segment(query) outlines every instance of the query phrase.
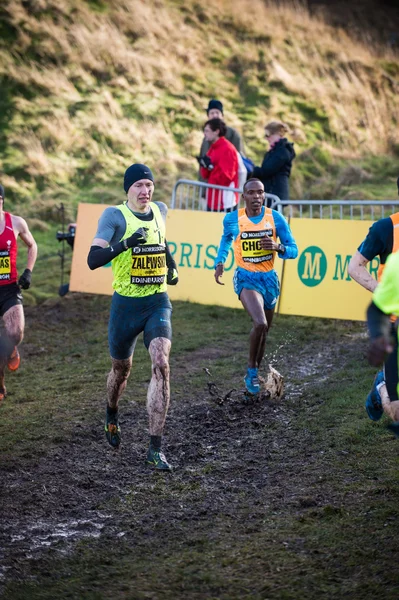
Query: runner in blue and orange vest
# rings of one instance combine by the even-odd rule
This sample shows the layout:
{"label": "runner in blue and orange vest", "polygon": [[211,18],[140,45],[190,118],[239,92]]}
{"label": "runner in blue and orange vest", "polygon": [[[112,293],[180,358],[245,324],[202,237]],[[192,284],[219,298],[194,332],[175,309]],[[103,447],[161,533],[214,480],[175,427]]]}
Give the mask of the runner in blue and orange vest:
{"label": "runner in blue and orange vest", "polygon": [[[355,281],[370,292],[374,292],[381,279],[385,264],[390,254],[399,252],[399,211],[388,217],[380,219],[372,225],[366,237],[352,257],[348,267],[348,273]],[[374,421],[378,421],[384,413],[382,398],[386,393],[391,401],[398,401],[398,392],[397,388],[398,380],[398,346],[396,333],[397,329],[397,319],[393,318],[391,322],[392,334],[395,341],[392,353],[388,355],[384,365],[384,369],[377,373],[370,392],[367,397],[365,407],[369,418]],[[380,263],[376,280],[367,269],[368,263],[378,256]],[[399,177],[397,183],[399,195]]]}
{"label": "runner in blue and orange vest", "polygon": [[[278,212],[264,206],[265,195],[263,183],[258,179],[250,178],[244,186],[242,197],[245,203],[245,208],[226,214],[223,223],[223,233],[215,263],[215,279],[217,283],[223,285],[220,280],[231,245],[234,243],[234,253],[237,266],[234,276],[234,289],[253,322],[250,338],[249,358],[247,372],[244,379],[247,391],[255,396],[260,390],[258,375],[258,370],[264,355],[267,334],[271,326],[275,308],[280,292],[279,280],[274,267],[276,254],[283,259],[295,259],[298,254],[298,248],[285,218]],[[276,242],[278,237],[281,243]]]}
{"label": "runner in blue and orange vest", "polygon": [[[4,187],[0,184],[0,315],[3,319],[5,331],[5,336],[1,338],[0,351],[0,402],[6,396],[5,377],[5,366],[11,371],[16,371],[20,364],[20,358],[18,347],[23,338],[25,321],[24,322],[23,301],[21,290],[30,288],[32,271],[36,261],[37,253],[37,245],[24,219],[20,217],[4,211],[5,195]],[[28,248],[27,267],[19,278],[16,263],[18,250],[17,241],[18,235]]]}

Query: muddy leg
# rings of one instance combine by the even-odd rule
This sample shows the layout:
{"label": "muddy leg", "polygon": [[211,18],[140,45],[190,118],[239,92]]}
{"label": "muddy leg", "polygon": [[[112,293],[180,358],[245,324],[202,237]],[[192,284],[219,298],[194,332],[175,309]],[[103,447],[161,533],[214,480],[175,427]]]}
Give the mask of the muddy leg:
{"label": "muddy leg", "polygon": [[[264,355],[268,329],[271,323],[273,315],[273,311],[265,311],[263,299],[260,293],[253,290],[243,289],[240,296],[240,299],[244,307],[251,318],[253,323],[252,329],[250,333],[250,342],[248,368],[259,368]],[[270,322],[270,324],[267,319],[267,315]]]}
{"label": "muddy leg", "polygon": [[22,305],[13,306],[4,313],[3,319],[7,337],[11,343],[13,347],[18,346],[21,342],[23,338],[25,322],[24,318],[24,314]]}
{"label": "muddy leg", "polygon": [[[23,309],[22,305],[15,305],[8,309],[3,316],[5,331],[5,337],[0,358],[0,399],[6,395],[5,378],[5,370],[8,360],[14,349],[19,345],[23,338],[25,322]],[[9,367],[12,371],[19,367],[19,354],[17,354],[17,364],[12,368],[11,363]]]}
{"label": "muddy leg", "polygon": [[147,409],[149,417],[149,428],[150,436],[162,436],[165,422],[170,400],[169,367],[169,356],[171,345],[170,339],[160,337],[152,340],[149,347],[149,351],[152,363],[152,377],[149,386],[147,396]]}
{"label": "muddy leg", "polygon": [[112,367],[107,380],[107,392],[108,406],[115,410],[118,408],[118,403],[121,396],[126,387],[132,364],[132,357],[123,360],[113,359],[112,357]]}

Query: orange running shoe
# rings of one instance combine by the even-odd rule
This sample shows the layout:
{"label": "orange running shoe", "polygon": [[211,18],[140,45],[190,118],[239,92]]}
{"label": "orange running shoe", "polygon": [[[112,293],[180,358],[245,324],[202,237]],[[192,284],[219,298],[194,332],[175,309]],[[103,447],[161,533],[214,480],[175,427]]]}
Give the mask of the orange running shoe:
{"label": "orange running shoe", "polygon": [[13,351],[8,359],[7,364],[9,370],[11,371],[15,371],[19,368],[20,364],[20,355],[16,346]]}
{"label": "orange running shoe", "polygon": [[1,386],[3,387],[0,387],[0,402],[6,398],[7,392],[5,386]]}

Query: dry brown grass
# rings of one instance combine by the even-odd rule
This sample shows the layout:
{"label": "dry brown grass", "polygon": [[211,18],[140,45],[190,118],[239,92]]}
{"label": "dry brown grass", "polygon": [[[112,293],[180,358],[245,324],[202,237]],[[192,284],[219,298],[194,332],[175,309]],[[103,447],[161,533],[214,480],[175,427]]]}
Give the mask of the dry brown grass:
{"label": "dry brown grass", "polygon": [[[384,62],[399,63],[388,51],[354,41],[346,32],[329,27],[321,18],[311,17],[301,2],[280,5],[260,0],[218,0],[203,6],[193,0],[110,0],[107,10],[94,11],[82,0],[31,0],[28,10],[23,0],[6,0],[4,4],[10,24],[18,33],[12,45],[0,44],[0,75],[19,90],[14,97],[14,111],[7,127],[7,152],[0,164],[0,169],[8,174],[11,187],[26,195],[38,177],[48,185],[57,186],[91,177],[104,182],[120,175],[130,160],[149,160],[170,185],[175,176],[196,170],[193,158],[198,149],[206,102],[212,95],[224,98],[226,120],[244,130],[251,147],[258,149],[265,120],[277,117],[283,118],[293,130],[299,147],[305,148],[317,138],[330,146],[341,147],[354,154],[387,152],[393,143],[399,143],[396,125],[399,121],[398,85],[381,66]],[[238,113],[235,105],[247,103],[243,85],[268,95],[268,102],[259,100],[251,117]],[[25,182],[12,177],[16,164],[27,173]]]}

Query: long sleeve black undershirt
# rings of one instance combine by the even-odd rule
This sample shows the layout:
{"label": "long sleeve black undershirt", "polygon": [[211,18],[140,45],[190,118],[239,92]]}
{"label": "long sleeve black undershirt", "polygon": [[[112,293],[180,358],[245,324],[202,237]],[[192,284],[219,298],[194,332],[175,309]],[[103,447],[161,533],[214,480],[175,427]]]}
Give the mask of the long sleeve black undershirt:
{"label": "long sleeve black undershirt", "polygon": [[[96,245],[91,246],[88,256],[87,261],[89,268],[92,270],[96,269],[107,264],[120,254],[126,250],[125,246],[122,241],[116,244],[104,248],[100,246]],[[166,240],[165,241],[166,264],[168,268],[176,268],[176,264],[171,253]]]}

